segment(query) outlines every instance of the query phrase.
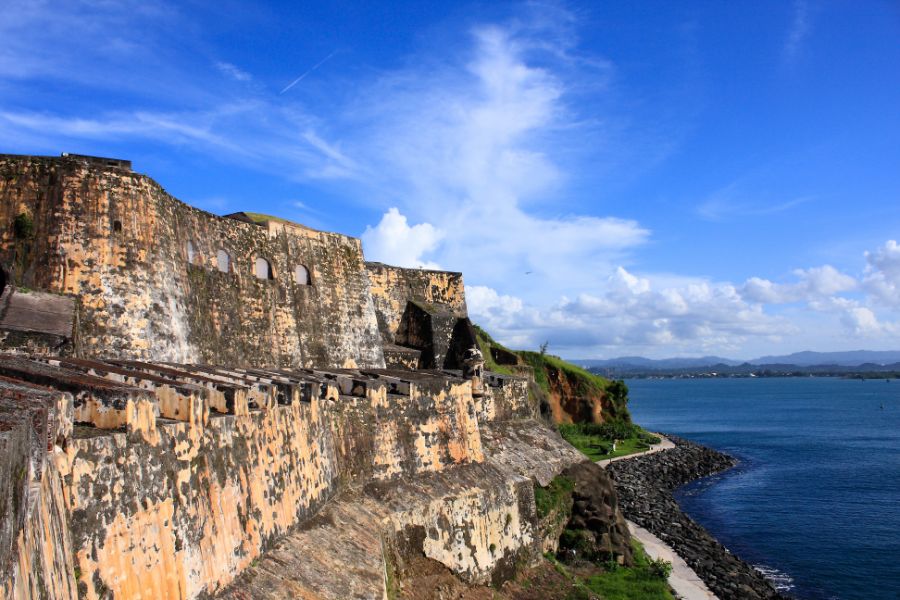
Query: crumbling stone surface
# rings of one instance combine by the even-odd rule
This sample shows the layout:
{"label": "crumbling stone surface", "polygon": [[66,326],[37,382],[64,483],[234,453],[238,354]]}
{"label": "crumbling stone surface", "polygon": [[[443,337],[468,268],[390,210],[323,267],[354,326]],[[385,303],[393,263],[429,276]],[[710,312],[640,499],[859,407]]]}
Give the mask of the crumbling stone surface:
{"label": "crumbling stone surface", "polygon": [[[41,519],[29,521],[21,511],[5,518],[7,557],[19,564],[16,581],[37,581],[38,563],[21,560],[36,548],[55,548],[70,561],[51,560],[53,569],[76,574],[80,598],[132,598],[149,589],[157,598],[191,598],[218,593],[304,522],[308,522],[348,485],[364,486],[366,501],[378,504],[376,533],[390,545],[390,560],[401,561],[408,531],[423,531],[415,552],[438,560],[467,581],[483,583],[508,578],[519,564],[539,554],[530,480],[503,464],[486,461],[472,383],[452,372],[373,369],[273,370],[47,357],[0,356],[0,372],[19,378],[7,385],[42,399],[30,413],[15,405],[18,426],[9,434],[37,453],[9,464],[42,462],[47,443],[54,445],[56,479],[43,484]],[[525,389],[514,377],[488,377],[486,397],[501,406],[501,414],[529,414],[526,398],[512,398]],[[11,548],[9,541],[15,537],[34,540],[29,547]],[[48,539],[46,531],[64,531],[66,540]],[[363,575],[352,586],[373,590]],[[53,415],[68,411],[68,421]]]}
{"label": "crumbling stone surface", "polygon": [[60,477],[55,464],[72,433],[73,406],[71,394],[0,376],[0,504],[0,598],[57,598],[63,600],[76,598],[71,540]]}
{"label": "crumbling stone surface", "polygon": [[425,310],[431,308],[458,317],[467,317],[467,311],[462,273],[438,271],[423,269],[406,269],[375,262],[367,262],[366,267],[378,321],[378,326],[386,343],[396,343],[396,336],[400,328],[408,302],[412,301]]}
{"label": "crumbling stone surface", "polygon": [[[92,356],[267,366],[384,366],[381,342],[359,240],[275,220],[259,225],[215,216],[191,207],[170,196],[152,179],[125,169],[70,157],[56,158],[0,155],[0,261],[18,285],[54,293],[74,295],[80,299],[80,342],[83,355]],[[268,259],[274,272],[274,280],[259,280],[252,271],[258,257]],[[22,239],[9,224],[24,213],[34,226],[28,239]],[[299,264],[311,273],[311,285],[298,285],[292,275]],[[230,258],[227,272],[219,271],[218,250],[225,250]]]}
{"label": "crumbling stone surface", "polygon": [[503,421],[485,424],[482,428],[482,439],[485,450],[491,461],[523,476],[532,478],[539,486],[546,487],[561,472],[567,468],[584,460],[584,455],[562,439],[557,432],[533,420],[525,421]]}

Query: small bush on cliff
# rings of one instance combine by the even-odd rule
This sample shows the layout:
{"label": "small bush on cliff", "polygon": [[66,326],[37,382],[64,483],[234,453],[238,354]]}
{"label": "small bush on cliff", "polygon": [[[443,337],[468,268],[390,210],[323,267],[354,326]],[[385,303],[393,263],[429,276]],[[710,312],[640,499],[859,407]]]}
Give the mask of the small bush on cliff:
{"label": "small bush on cliff", "polygon": [[34,223],[30,214],[22,213],[15,217],[13,227],[15,237],[19,239],[30,239],[34,233]]}
{"label": "small bush on cliff", "polygon": [[542,487],[534,483],[534,490],[537,516],[542,519],[546,517],[555,511],[559,514],[567,519],[571,510],[572,502],[571,498],[575,483],[572,479],[562,476],[556,476],[547,487]]}
{"label": "small bush on cliff", "polygon": [[544,556],[553,565],[556,570],[570,581],[572,587],[566,596],[566,600],[595,600],[600,597],[606,600],[673,600],[674,596],[667,582],[667,575],[663,576],[656,563],[660,562],[669,565],[663,561],[653,561],[646,554],[641,543],[633,539],[632,544],[635,563],[634,567],[625,567],[607,562],[596,566],[598,571],[587,575],[583,566],[576,570],[571,570],[550,553]]}

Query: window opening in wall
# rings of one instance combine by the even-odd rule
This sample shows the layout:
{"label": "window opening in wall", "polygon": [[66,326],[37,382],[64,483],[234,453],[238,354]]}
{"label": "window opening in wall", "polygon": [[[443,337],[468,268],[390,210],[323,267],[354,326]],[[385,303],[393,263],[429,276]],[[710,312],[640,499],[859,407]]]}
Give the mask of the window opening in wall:
{"label": "window opening in wall", "polygon": [[121,221],[117,220],[113,220],[113,231],[116,233],[121,233],[122,229],[122,225]]}
{"label": "window opening in wall", "polygon": [[196,256],[196,251],[195,246],[192,241],[187,241],[187,256],[189,264],[194,264]]}
{"label": "window opening in wall", "polygon": [[275,279],[271,265],[267,259],[261,257],[257,257],[255,265],[255,275],[258,279],[269,280]]}
{"label": "window opening in wall", "polygon": [[299,285],[310,285],[309,271],[305,266],[301,265],[297,265],[295,269],[295,282]]}
{"label": "window opening in wall", "polygon": [[0,266],[0,294],[4,293],[7,283],[7,275],[4,269]]}
{"label": "window opening in wall", "polygon": [[229,273],[231,269],[231,261],[230,256],[224,249],[219,249],[217,252],[217,267],[219,271],[225,273]]}

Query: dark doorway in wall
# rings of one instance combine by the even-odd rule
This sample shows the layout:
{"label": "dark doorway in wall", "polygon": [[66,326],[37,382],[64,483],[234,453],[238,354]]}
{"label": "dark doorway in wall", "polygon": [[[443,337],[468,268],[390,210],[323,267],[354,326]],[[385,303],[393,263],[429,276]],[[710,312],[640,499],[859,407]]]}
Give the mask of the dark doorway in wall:
{"label": "dark doorway in wall", "polygon": [[114,233],[121,233],[122,231],[122,225],[121,221],[117,220],[113,220],[113,229]]}
{"label": "dark doorway in wall", "polygon": [[0,296],[5,291],[8,281],[8,277],[6,271],[0,266]]}

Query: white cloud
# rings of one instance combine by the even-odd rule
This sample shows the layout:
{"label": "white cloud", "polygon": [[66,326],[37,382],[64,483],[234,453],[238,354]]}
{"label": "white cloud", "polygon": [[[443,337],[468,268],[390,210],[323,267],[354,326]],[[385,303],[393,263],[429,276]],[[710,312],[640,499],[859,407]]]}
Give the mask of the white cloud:
{"label": "white cloud", "polygon": [[863,282],[863,286],[877,304],[890,307],[900,308],[900,245],[894,240],[888,240],[884,245],[873,252],[867,252],[865,255],[867,263]]}
{"label": "white cloud", "polygon": [[745,282],[740,291],[742,296],[749,301],[770,304],[783,304],[795,302],[809,302],[824,297],[829,297],[839,293],[855,289],[858,284],[855,278],[840,272],[829,264],[804,270],[799,268],[793,272],[799,280],[795,283],[778,284],[768,280],[756,277],[752,277]]}
{"label": "white cloud", "polygon": [[215,67],[221,72],[231,78],[237,81],[246,82],[252,80],[252,76],[247,72],[230,63],[221,61],[215,63]]}
{"label": "white cloud", "polygon": [[390,208],[375,228],[367,227],[362,236],[365,254],[367,259],[405,267],[420,267],[438,269],[438,265],[423,258],[423,256],[434,250],[444,233],[427,223],[422,223],[410,226],[406,217],[401,214],[397,208]]}
{"label": "white cloud", "polygon": [[519,298],[500,294],[489,288],[477,288],[469,312],[505,342],[518,341],[528,347],[534,347],[547,340],[555,352],[581,355],[637,352],[641,353],[718,352],[734,351],[747,338],[763,338],[770,341],[797,330],[786,319],[766,314],[761,305],[745,302],[734,285],[696,280],[674,287],[659,287],[650,278],[637,276],[619,266],[607,279],[606,291],[600,295],[582,293],[572,300],[565,298],[553,305],[542,308],[529,305]]}
{"label": "white cloud", "polygon": [[353,114],[367,126],[354,147],[367,179],[381,185],[403,213],[450,233],[433,252],[437,262],[464,271],[469,282],[488,283],[506,290],[527,289],[531,301],[552,301],[568,290],[590,288],[601,283],[596,274],[607,270],[650,237],[650,232],[636,221],[599,214],[574,214],[556,207],[570,166],[561,163],[562,150],[577,136],[592,134],[591,126],[572,113],[566,99],[573,82],[563,77],[570,38],[556,37],[557,32],[520,25],[476,27],[470,35],[474,44],[464,62],[421,64],[384,76],[365,95],[366,100]]}

